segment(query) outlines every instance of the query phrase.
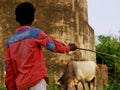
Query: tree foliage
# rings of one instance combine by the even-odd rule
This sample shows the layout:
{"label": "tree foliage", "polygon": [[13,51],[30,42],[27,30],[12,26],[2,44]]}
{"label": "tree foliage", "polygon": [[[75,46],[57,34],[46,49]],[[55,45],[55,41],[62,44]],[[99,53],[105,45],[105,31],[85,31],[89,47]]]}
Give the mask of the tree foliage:
{"label": "tree foliage", "polygon": [[[97,37],[99,42],[96,46],[96,51],[102,52],[112,55],[119,57],[120,57],[120,37],[118,36],[114,36],[110,35],[106,36],[102,35],[100,35]],[[109,79],[114,80],[115,80],[115,77],[117,81],[118,80],[120,79],[120,59],[119,58],[115,58],[103,55],[97,54],[96,59],[97,57],[97,63],[103,64],[103,63],[107,65],[109,69],[112,69],[113,71],[111,75],[110,74],[111,78]]]}

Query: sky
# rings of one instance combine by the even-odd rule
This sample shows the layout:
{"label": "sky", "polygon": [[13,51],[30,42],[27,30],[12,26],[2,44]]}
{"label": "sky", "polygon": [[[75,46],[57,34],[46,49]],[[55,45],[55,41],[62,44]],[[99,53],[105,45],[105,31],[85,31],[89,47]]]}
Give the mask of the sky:
{"label": "sky", "polygon": [[88,8],[88,21],[90,25],[94,30],[96,36],[101,35],[107,35],[116,34],[114,35],[118,34],[119,30],[120,32],[120,0],[87,0]]}

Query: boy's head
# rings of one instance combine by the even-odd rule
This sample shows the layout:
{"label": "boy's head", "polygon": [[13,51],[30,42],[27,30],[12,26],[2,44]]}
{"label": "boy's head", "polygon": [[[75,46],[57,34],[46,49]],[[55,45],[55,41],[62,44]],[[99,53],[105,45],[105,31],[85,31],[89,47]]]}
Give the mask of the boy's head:
{"label": "boy's head", "polygon": [[20,4],[16,7],[15,12],[16,17],[16,21],[20,23],[20,25],[27,25],[32,24],[32,23],[34,20],[35,7],[29,2],[24,2]]}

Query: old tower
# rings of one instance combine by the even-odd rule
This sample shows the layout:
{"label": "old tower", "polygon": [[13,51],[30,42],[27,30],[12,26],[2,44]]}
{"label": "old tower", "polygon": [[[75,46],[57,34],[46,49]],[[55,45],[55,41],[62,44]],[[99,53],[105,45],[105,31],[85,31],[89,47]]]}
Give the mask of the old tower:
{"label": "old tower", "polygon": [[[15,21],[14,12],[16,5],[20,3],[20,2],[27,1],[31,2],[35,5],[36,9],[36,19],[37,21],[32,25],[35,27],[41,28],[43,31],[52,37],[63,42],[67,44],[71,42],[71,43],[74,42],[78,47],[93,50],[95,50],[95,44],[94,31],[90,26],[88,22],[87,4],[87,0],[11,0],[13,1],[7,0],[1,0],[0,3],[0,48],[0,60],[0,70],[3,72],[3,68],[4,52],[5,51],[4,49],[6,40],[14,33],[15,29],[18,25]],[[49,69],[53,68],[52,69],[52,70],[54,73],[55,77],[50,77],[52,78],[56,81],[62,73],[64,69],[64,67],[69,60],[96,60],[96,56],[95,53],[84,51],[77,50],[74,52],[67,53],[61,54],[55,53],[49,52],[51,51],[44,50],[44,53],[48,69],[49,74],[50,73]],[[3,73],[1,73],[0,74],[0,83],[2,83],[3,79]]]}

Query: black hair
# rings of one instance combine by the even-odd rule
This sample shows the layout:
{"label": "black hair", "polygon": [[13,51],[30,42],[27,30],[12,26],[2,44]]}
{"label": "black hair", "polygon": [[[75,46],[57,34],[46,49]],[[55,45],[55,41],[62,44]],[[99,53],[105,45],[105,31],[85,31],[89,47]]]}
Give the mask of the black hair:
{"label": "black hair", "polygon": [[21,3],[16,7],[15,12],[16,17],[16,21],[20,23],[20,25],[27,25],[31,23],[33,23],[31,22],[35,20],[34,19],[35,7],[29,2],[23,2]]}

